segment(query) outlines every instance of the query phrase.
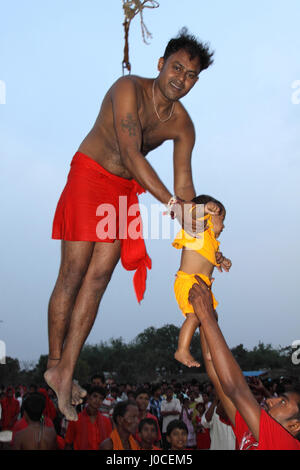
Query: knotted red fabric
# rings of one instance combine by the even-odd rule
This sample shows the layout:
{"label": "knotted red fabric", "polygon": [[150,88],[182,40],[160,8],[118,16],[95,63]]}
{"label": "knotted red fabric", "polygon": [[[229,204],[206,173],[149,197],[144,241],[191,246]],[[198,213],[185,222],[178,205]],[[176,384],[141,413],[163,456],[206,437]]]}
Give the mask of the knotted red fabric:
{"label": "knotted red fabric", "polygon": [[127,270],[135,270],[133,282],[138,303],[143,299],[146,287],[147,269],[151,269],[151,260],[147,253],[142,231],[142,222],[138,202],[138,195],[146,191],[134,179],[129,180],[110,173],[97,162],[81,152],[77,152],[73,157],[67,183],[60,197],[56,210],[53,223],[52,238],[70,241],[81,241],[104,242],[113,243],[116,239],[121,241],[121,260],[123,267]]}

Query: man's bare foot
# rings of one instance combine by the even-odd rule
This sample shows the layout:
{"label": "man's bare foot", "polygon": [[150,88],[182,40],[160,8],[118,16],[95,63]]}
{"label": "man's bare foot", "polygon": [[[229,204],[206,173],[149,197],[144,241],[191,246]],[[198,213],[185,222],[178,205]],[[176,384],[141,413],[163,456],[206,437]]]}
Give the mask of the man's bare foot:
{"label": "man's bare foot", "polygon": [[200,367],[201,365],[200,363],[195,360],[189,352],[190,351],[182,350],[177,350],[174,356],[177,361],[188,367]]}
{"label": "man's bare foot", "polygon": [[71,401],[72,387],[73,383],[71,378],[66,377],[59,369],[58,365],[47,370],[44,375],[44,378],[47,383],[53,390],[56,394],[58,401],[58,408],[68,421],[77,421],[78,417],[74,406],[71,405]]}
{"label": "man's bare foot", "polygon": [[[81,404],[83,401],[83,399],[87,394],[86,390],[81,387],[76,380],[73,380],[72,385],[71,397],[71,401],[72,405],[76,406]],[[51,369],[53,367],[57,366],[61,358],[53,359],[49,357],[48,360],[47,365],[47,369]]]}
{"label": "man's bare foot", "polygon": [[76,380],[73,380],[72,385],[72,389],[71,393],[72,399],[72,405],[74,405],[76,406],[82,403],[83,402],[83,398],[87,395],[87,391],[80,386]]}

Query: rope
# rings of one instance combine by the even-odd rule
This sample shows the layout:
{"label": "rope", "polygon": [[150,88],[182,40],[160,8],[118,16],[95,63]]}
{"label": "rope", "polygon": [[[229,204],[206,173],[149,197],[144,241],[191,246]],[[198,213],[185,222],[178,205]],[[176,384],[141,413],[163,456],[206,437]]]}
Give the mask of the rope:
{"label": "rope", "polygon": [[123,24],[124,30],[125,45],[124,46],[124,56],[122,64],[123,75],[126,68],[130,75],[131,69],[131,65],[129,59],[129,34],[130,24],[134,17],[138,14],[140,14],[141,28],[143,40],[148,45],[147,39],[151,39],[152,37],[144,22],[143,15],[143,10],[146,8],[151,8],[151,9],[159,7],[158,1],[154,0],[123,0],[123,7],[125,19]]}

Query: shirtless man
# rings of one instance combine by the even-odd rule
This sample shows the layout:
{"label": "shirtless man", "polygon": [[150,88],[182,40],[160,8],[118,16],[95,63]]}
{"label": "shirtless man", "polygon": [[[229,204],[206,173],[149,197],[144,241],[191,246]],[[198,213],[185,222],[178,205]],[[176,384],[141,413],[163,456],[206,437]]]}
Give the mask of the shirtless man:
{"label": "shirtless man", "polygon": [[13,450],[54,450],[58,449],[56,437],[56,433],[53,427],[44,426],[46,425],[40,422],[45,405],[45,401],[43,396],[37,393],[35,393],[28,396],[24,401],[23,407],[24,411],[24,416],[28,424],[26,428],[16,433],[14,439]]}
{"label": "shirtless man", "polygon": [[[186,32],[182,30],[181,35],[169,42],[163,57],[159,59],[158,66],[159,76],[155,79],[142,78],[137,76],[125,76],[115,82],[105,96],[98,116],[92,129],[79,147],[80,157],[110,173],[116,181],[135,181],[162,203],[170,206],[174,201],[172,194],[166,187],[145,157],[149,152],[168,140],[174,140],[174,191],[177,198],[176,203],[172,205],[172,211],[179,220],[185,202],[190,202],[195,196],[191,167],[191,156],[195,141],[195,133],[193,124],[187,112],[179,100],[187,94],[196,83],[200,72],[212,64],[212,55],[207,46],[200,43]],[[59,233],[52,237],[62,239],[61,264],[56,284],[49,303],[48,323],[49,333],[49,355],[45,379],[48,384],[57,394],[59,408],[68,420],[77,420],[77,415],[73,405],[79,403],[84,392],[72,381],[75,366],[82,347],[94,323],[101,298],[109,282],[115,267],[122,256],[120,240],[116,238],[112,244],[86,237],[64,236]],[[74,197],[89,192],[78,188],[83,179],[77,179],[77,185],[71,199],[73,214],[82,206],[80,201],[74,210]],[[206,205],[205,210],[210,213],[216,213],[219,209],[213,205]],[[71,225],[69,219],[61,224],[64,228]]]}

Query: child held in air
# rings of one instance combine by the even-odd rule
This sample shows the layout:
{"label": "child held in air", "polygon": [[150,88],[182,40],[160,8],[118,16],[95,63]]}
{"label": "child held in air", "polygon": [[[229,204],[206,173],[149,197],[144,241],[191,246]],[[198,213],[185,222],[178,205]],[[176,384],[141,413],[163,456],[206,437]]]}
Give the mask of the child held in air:
{"label": "child held in air", "polygon": [[[181,229],[173,242],[173,246],[178,249],[182,249],[180,269],[176,274],[174,286],[175,295],[178,305],[186,319],[183,324],[180,331],[177,350],[175,354],[175,359],[189,367],[200,367],[200,364],[192,356],[190,352],[190,346],[192,338],[199,324],[199,322],[192,306],[188,300],[189,292],[193,284],[197,282],[194,277],[196,273],[207,285],[210,288],[214,279],[212,277],[213,271],[216,266],[221,273],[223,269],[228,272],[231,267],[231,261],[223,256],[219,249],[220,244],[217,240],[224,228],[224,221],[226,213],[225,208],[222,203],[211,197],[204,194],[193,199],[193,203],[205,205],[210,202],[216,203],[220,210],[218,214],[212,215],[208,214],[203,217],[204,227],[204,231],[197,234],[197,237],[193,237]],[[213,305],[215,309],[218,304],[211,291]],[[192,210],[197,210],[197,206],[193,206]]]}

